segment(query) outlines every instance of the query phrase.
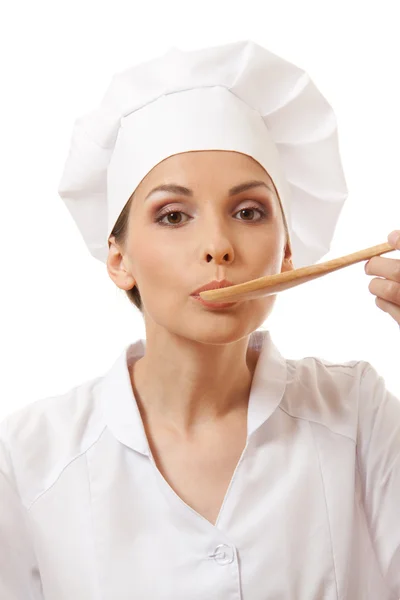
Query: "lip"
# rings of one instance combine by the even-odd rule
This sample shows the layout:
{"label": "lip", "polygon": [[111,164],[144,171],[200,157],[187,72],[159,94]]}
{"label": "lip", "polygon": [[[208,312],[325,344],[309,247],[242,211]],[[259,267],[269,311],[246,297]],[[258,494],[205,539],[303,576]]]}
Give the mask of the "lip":
{"label": "lip", "polygon": [[[227,287],[232,286],[235,284],[230,281],[225,279],[219,281],[215,280],[212,281],[200,287],[193,292],[192,292],[191,296],[199,296],[199,293],[205,291],[224,288]],[[217,303],[215,304],[219,304],[221,303]]]}
{"label": "lip", "polygon": [[191,296],[205,306],[209,308],[213,308],[218,309],[228,308],[235,305],[237,302],[229,302],[223,303],[219,302],[217,303],[204,300],[199,296],[199,292],[223,288],[235,285],[230,281],[225,279],[220,281],[214,280],[199,288],[192,293]]}
{"label": "lip", "polygon": [[200,296],[196,295],[191,295],[192,298],[197,301],[204,305],[205,307],[215,309],[222,309],[231,307],[237,304],[237,302],[221,303],[223,302],[214,303],[216,302],[210,302],[203,299]]}

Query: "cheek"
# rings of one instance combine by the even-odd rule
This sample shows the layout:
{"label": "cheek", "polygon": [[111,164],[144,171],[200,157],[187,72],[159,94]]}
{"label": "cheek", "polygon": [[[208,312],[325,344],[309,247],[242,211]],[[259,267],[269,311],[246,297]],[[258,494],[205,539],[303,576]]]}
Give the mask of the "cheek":
{"label": "cheek", "polygon": [[248,265],[253,265],[252,271],[254,270],[258,273],[262,273],[259,276],[275,274],[281,271],[282,262],[284,257],[284,240],[278,233],[270,235],[267,235],[257,239],[257,242],[251,245],[250,250],[251,255],[248,255],[246,261]]}
{"label": "cheek", "polygon": [[174,293],[178,284],[182,284],[182,280],[185,274],[182,260],[179,256],[179,252],[170,245],[163,243],[156,243],[148,237],[137,241],[132,251],[132,256],[135,256],[133,271],[142,295],[147,297],[151,301],[150,296],[154,296],[159,298],[159,292],[163,289],[163,294],[169,290]]}

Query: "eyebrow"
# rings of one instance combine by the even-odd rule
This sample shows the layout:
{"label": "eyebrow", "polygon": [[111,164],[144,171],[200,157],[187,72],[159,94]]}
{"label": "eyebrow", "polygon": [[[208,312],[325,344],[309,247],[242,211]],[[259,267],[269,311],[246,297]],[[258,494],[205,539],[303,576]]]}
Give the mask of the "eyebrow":
{"label": "eyebrow", "polygon": [[[175,184],[163,184],[155,188],[146,196],[145,200],[155,193],[161,191],[193,197],[193,192],[191,189]],[[228,195],[233,196],[238,194],[260,186],[264,187],[270,191],[270,192],[275,193],[275,190],[271,186],[266,183],[262,181],[257,181],[253,180],[235,186],[228,190]]]}

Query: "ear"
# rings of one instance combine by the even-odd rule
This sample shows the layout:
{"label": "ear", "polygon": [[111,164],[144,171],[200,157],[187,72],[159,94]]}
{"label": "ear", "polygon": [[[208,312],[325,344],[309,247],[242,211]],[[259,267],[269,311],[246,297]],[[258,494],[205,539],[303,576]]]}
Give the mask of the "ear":
{"label": "ear", "polygon": [[126,291],[131,289],[135,286],[136,281],[131,272],[130,262],[127,256],[122,254],[122,250],[115,242],[113,238],[110,238],[109,243],[109,251],[106,264],[108,273],[110,277],[117,287]]}
{"label": "ear", "polygon": [[292,252],[289,244],[287,244],[285,248],[285,254],[282,263],[281,272],[284,272],[294,270],[294,266],[292,260]]}

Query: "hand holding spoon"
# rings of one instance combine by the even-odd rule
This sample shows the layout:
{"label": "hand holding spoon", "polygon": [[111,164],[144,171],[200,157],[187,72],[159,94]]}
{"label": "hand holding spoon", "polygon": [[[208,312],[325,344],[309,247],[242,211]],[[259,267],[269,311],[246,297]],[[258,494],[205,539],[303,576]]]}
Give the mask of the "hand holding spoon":
{"label": "hand holding spoon", "polygon": [[292,288],[350,265],[370,259],[369,258],[397,250],[388,243],[383,243],[357,252],[322,263],[276,274],[271,276],[266,276],[236,285],[218,289],[200,292],[200,297],[211,302],[223,302],[253,299],[274,294]]}

